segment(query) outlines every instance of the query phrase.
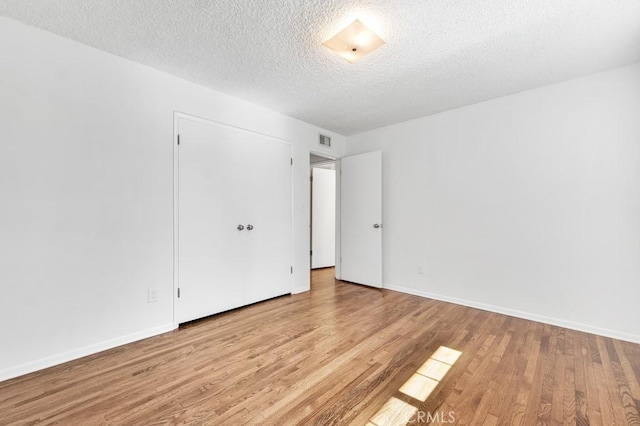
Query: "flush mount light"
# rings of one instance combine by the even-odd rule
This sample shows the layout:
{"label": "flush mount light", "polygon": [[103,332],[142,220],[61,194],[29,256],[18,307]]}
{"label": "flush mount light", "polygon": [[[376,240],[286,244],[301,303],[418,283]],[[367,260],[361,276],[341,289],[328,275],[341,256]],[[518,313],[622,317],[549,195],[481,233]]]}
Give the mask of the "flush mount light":
{"label": "flush mount light", "polygon": [[323,43],[323,45],[337,53],[349,62],[353,63],[365,56],[385,43],[382,39],[358,20],[356,20],[331,38]]}

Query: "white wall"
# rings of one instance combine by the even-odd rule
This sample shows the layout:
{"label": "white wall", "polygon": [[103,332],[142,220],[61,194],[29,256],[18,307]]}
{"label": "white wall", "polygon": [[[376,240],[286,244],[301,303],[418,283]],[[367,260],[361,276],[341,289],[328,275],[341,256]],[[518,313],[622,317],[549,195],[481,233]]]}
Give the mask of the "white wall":
{"label": "white wall", "polygon": [[335,234],[336,228],[335,224],[336,214],[336,173],[334,169],[330,169],[318,167],[312,168],[312,175],[313,179],[312,184],[313,189],[312,194],[312,246],[311,269],[330,267],[335,266],[335,249],[336,241]]}
{"label": "white wall", "polygon": [[[317,143],[319,128],[146,67],[5,18],[0,18],[0,237],[0,342],[0,380],[174,328],[173,318],[173,113],[178,111],[281,138],[293,142],[294,168],[294,292],[309,289],[309,189],[308,184],[309,148],[322,152]],[[326,154],[340,156],[345,138],[322,130],[333,138],[334,149]],[[158,303],[147,304],[148,288],[157,289]]]}
{"label": "white wall", "polygon": [[640,342],[640,118],[640,64],[522,93],[348,137],[348,155],[379,149],[383,150],[384,279],[386,287]]}

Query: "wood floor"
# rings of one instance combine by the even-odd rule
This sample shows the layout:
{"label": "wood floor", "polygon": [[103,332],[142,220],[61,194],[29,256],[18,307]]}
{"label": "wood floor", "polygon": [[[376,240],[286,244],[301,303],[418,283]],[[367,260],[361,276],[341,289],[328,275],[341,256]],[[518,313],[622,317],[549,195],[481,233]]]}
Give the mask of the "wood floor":
{"label": "wood floor", "polygon": [[185,424],[228,425],[314,425],[337,424],[371,425],[435,423],[465,425],[515,424],[520,425],[640,425],[640,346],[620,341],[390,291],[375,289],[334,281],[332,268],[314,273],[311,292],[279,298],[193,323],[176,331],[108,351],[16,379],[0,383],[0,424],[123,425]]}

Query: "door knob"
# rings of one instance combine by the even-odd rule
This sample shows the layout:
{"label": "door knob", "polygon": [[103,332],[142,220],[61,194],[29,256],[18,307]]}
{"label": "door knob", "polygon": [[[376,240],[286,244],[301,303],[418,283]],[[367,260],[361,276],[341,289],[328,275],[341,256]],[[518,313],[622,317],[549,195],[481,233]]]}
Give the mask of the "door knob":
{"label": "door knob", "polygon": [[241,224],[237,226],[237,230],[240,231],[244,230],[244,226]]}
{"label": "door knob", "polygon": [[254,228],[253,225],[249,224],[246,226],[246,229],[250,231]]}
{"label": "door knob", "polygon": [[377,224],[377,223],[372,226],[377,229],[382,227],[382,224]]}

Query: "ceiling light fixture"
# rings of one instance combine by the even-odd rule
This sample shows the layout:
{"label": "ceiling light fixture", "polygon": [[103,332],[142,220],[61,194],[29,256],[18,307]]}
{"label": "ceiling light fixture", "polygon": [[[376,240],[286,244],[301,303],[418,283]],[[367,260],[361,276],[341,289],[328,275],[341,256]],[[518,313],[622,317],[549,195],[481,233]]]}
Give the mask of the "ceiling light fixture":
{"label": "ceiling light fixture", "polygon": [[386,42],[383,40],[358,20],[356,20],[332,37],[323,43],[324,46],[330,49],[351,63],[355,62],[362,58],[384,44]]}

